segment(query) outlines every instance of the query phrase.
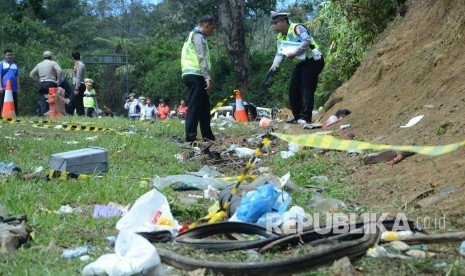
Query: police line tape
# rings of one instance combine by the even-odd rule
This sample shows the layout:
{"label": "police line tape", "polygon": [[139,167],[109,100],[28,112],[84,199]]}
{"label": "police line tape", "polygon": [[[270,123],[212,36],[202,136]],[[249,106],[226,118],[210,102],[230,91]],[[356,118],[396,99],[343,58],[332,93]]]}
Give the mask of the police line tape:
{"label": "police line tape", "polygon": [[221,101],[217,103],[215,107],[214,106],[210,112],[211,115],[215,113],[218,109],[219,108],[225,105],[225,103],[229,100],[227,99],[232,99],[234,98],[236,94],[236,90],[234,90],[232,94],[229,97],[225,98]]}
{"label": "police line tape", "polygon": [[234,195],[237,193],[239,187],[243,180],[245,180],[250,169],[252,168],[262,149],[267,146],[272,142],[272,137],[267,133],[262,139],[259,145],[255,150],[253,155],[246,165],[244,171],[241,175],[237,177],[237,182],[231,190],[230,194],[227,200],[222,205],[218,204],[213,205],[210,209],[213,210],[209,214],[195,221],[188,225],[188,228],[191,229],[197,227],[199,223],[205,221],[209,223],[213,223],[221,220],[227,216],[226,212]]}
{"label": "police line tape", "polygon": [[121,134],[112,129],[108,128],[104,128],[93,126],[70,125],[64,124],[58,125],[36,124],[32,124],[30,125],[37,128],[54,129],[62,129],[66,131],[78,131],[95,132],[99,132],[97,131],[104,132],[114,132],[118,134]]}
{"label": "police line tape", "polygon": [[280,133],[270,133],[274,136],[281,140],[303,146],[316,148],[338,150],[342,151],[365,150],[392,150],[406,152],[412,152],[432,156],[437,156],[452,152],[465,145],[465,139],[464,141],[452,144],[439,146],[404,146],[394,145],[378,144],[366,142],[342,139],[330,135],[316,134],[292,135],[288,135]]}
{"label": "police line tape", "polygon": [[[43,124],[47,125],[52,124],[61,124],[61,123],[57,121],[43,120],[32,121],[26,120],[22,120],[14,118],[8,118],[0,117],[0,121],[1,123],[14,124],[19,124],[23,125],[30,124]],[[77,124],[88,125],[94,125],[97,123],[91,122],[78,122],[80,123],[75,122],[71,122],[67,124],[72,124],[79,125]]]}
{"label": "police line tape", "polygon": [[40,121],[42,120],[36,121],[20,120],[13,118],[6,118],[0,117],[0,122],[5,123],[11,124],[30,125],[37,128],[54,129],[62,129],[66,131],[75,131],[98,132],[113,132],[122,135],[124,135],[111,128],[105,128],[88,125],[66,124],[62,124],[58,122],[50,121]]}

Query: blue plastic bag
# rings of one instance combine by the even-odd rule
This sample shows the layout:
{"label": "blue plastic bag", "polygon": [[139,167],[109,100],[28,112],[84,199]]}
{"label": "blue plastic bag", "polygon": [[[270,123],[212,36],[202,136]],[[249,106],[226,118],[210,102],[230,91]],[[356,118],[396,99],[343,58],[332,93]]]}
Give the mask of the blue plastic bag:
{"label": "blue plastic bag", "polygon": [[245,222],[250,222],[255,223],[262,216],[268,212],[270,212],[275,204],[276,200],[278,196],[278,192],[277,192],[272,184],[268,184],[258,187],[256,191],[248,193],[242,198],[240,206],[236,209],[237,218]]}

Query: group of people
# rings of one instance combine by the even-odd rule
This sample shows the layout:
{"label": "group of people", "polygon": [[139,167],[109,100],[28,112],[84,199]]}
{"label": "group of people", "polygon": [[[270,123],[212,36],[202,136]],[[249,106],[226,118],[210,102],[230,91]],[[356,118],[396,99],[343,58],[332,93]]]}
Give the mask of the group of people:
{"label": "group of people", "polygon": [[96,107],[96,98],[97,94],[93,86],[93,80],[85,77],[86,72],[84,63],[80,59],[80,52],[73,52],[71,56],[74,65],[73,70],[73,82],[71,86],[62,74],[62,70],[58,63],[52,60],[53,54],[49,51],[45,51],[43,54],[43,61],[36,65],[36,66],[30,73],[30,77],[39,82],[40,109],[39,114],[42,115],[46,114],[50,107],[48,101],[49,88],[61,88],[65,90],[65,95],[68,99],[66,109],[66,114],[92,117],[95,111],[97,111],[96,115],[98,115],[98,110]]}
{"label": "group of people", "polygon": [[[277,35],[277,52],[269,72],[276,71],[285,58],[294,61],[296,64],[291,76],[288,93],[289,101],[293,116],[287,123],[294,123],[303,124],[311,122],[314,102],[314,94],[317,87],[319,75],[324,67],[324,59],[318,45],[303,24],[289,22],[289,13],[270,12],[274,28]],[[182,78],[188,89],[188,109],[184,102],[176,114],[180,114],[185,120],[185,134],[187,143],[197,141],[197,128],[200,124],[201,135],[204,140],[214,141],[215,137],[210,126],[210,106],[208,94],[212,87],[210,50],[206,39],[215,32],[216,24],[212,16],[207,15],[200,19],[197,26],[190,32],[183,45],[181,59]],[[95,92],[92,88],[92,81],[87,82],[85,78],[85,66],[80,60],[79,52],[73,52],[72,56],[74,64],[73,75],[73,92],[69,93],[70,103],[67,110],[69,114],[85,115],[89,116],[95,107]],[[48,111],[47,96],[49,87],[66,86],[66,81],[63,77],[61,68],[52,58],[51,51],[44,51],[43,56],[44,60],[31,71],[30,77],[39,81],[40,113],[43,114]],[[132,120],[148,120],[156,118],[164,119],[168,118],[170,113],[169,108],[164,100],[160,100],[158,107],[153,106],[150,98],[137,97],[132,92],[124,106]],[[4,92],[7,80],[11,81],[16,114],[18,114],[17,105],[17,96],[20,90],[18,66],[12,62],[13,51],[5,48],[4,59],[0,65],[1,84],[0,89],[0,111],[3,105]],[[294,45],[292,49],[288,47],[284,52],[285,45]]]}
{"label": "group of people", "polygon": [[[50,107],[48,96],[50,88],[57,88],[59,97],[65,97],[66,101],[57,101],[58,104],[65,102],[66,107],[60,108],[61,113],[92,116],[96,110],[96,98],[97,94],[93,86],[93,80],[85,77],[85,66],[80,60],[80,52],[73,52],[71,55],[74,64],[73,73],[73,82],[72,87],[63,75],[63,72],[59,64],[53,60],[53,55],[51,51],[45,51],[43,54],[43,61],[37,64],[32,70],[29,75],[33,80],[39,81],[39,106],[38,111],[39,115],[47,115]],[[18,96],[20,92],[20,74],[17,64],[13,62],[13,50],[8,48],[3,51],[4,59],[0,64],[0,78],[1,82],[0,89],[0,115],[3,106],[6,87],[8,81],[10,80],[15,110],[15,114],[19,115],[18,104]]]}
{"label": "group of people", "polygon": [[152,120],[158,118],[162,120],[166,120],[171,116],[175,116],[181,119],[185,119],[185,116],[188,109],[183,99],[181,99],[179,106],[175,107],[173,111],[171,111],[167,103],[164,99],[160,99],[158,105],[156,106],[152,103],[152,99],[148,97],[141,96],[137,98],[135,93],[130,93],[128,98],[124,106],[125,109],[128,110],[128,115],[130,119],[134,121],[142,120]]}
{"label": "group of people", "polygon": [[[293,116],[287,123],[296,124],[305,124],[311,122],[314,103],[314,94],[317,88],[318,78],[324,67],[324,59],[318,45],[303,24],[289,23],[289,13],[270,12],[275,32],[277,33],[277,52],[269,72],[276,72],[284,59],[288,58],[296,63],[290,81],[288,93],[289,101]],[[214,141],[215,137],[210,126],[210,105],[207,92],[212,88],[210,52],[207,39],[215,30],[216,24],[212,16],[207,15],[200,19],[197,26],[190,32],[183,45],[181,56],[182,77],[188,89],[188,99],[189,107],[186,118],[185,129],[186,141],[191,143],[197,140],[197,128],[199,124],[202,137],[205,141]]]}

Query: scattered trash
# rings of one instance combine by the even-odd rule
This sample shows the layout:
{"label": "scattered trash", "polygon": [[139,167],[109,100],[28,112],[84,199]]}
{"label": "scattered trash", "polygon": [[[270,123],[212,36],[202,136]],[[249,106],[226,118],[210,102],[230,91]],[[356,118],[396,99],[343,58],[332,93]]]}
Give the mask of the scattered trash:
{"label": "scattered trash", "polygon": [[346,125],[342,125],[339,127],[341,130],[350,128],[352,126],[349,124],[344,124]]}
{"label": "scattered trash", "polygon": [[228,150],[230,151],[234,151],[239,158],[251,158],[254,154],[255,150],[249,148],[243,147],[238,147],[235,145],[231,145]]}
{"label": "scattered trash", "polygon": [[88,255],[84,255],[79,258],[80,260],[80,261],[84,262],[88,262],[90,260],[90,256]]}
{"label": "scattered trash", "polygon": [[331,115],[323,125],[322,128],[326,128],[338,122],[339,122],[339,118],[337,116],[333,115]]}
{"label": "scattered trash", "polygon": [[259,122],[259,126],[264,127],[262,128],[270,127],[274,127],[275,125],[274,121],[273,121],[269,118],[263,117]]}
{"label": "scattered trash", "polygon": [[428,104],[426,105],[424,105],[424,107],[429,108],[434,108],[434,105]]}
{"label": "scattered trash", "polygon": [[290,199],[286,195],[286,201],[279,202],[279,198],[283,198],[282,193],[288,194],[287,193],[276,190],[272,184],[267,184],[257,188],[257,190],[248,193],[242,198],[240,206],[237,209],[236,214],[238,219],[245,222],[257,222],[259,218],[275,209],[279,213],[284,212]]}
{"label": "scattered trash", "polygon": [[79,142],[77,141],[66,141],[68,142],[64,142],[69,145],[79,144]]}
{"label": "scattered trash", "polygon": [[91,137],[87,137],[86,140],[93,141],[97,141],[98,140],[98,136],[93,136]]}
{"label": "scattered trash", "polygon": [[424,116],[425,115],[420,115],[418,116],[417,116],[411,119],[406,125],[400,126],[402,128],[408,128],[413,126],[419,122]]}
{"label": "scattered trash", "polygon": [[217,189],[223,189],[229,186],[234,184],[236,182],[230,181],[225,181],[220,179],[214,178],[207,178],[199,177],[194,175],[186,174],[179,175],[174,175],[168,176],[161,178],[155,178],[152,180],[152,184],[155,188],[160,189],[171,186],[175,191],[196,190],[203,190],[207,189],[209,185]]}
{"label": "scattered trash", "polygon": [[176,236],[177,231],[180,227],[177,222],[173,217],[171,213],[169,204],[165,196],[155,189],[143,195],[136,200],[133,206],[127,214],[125,215],[117,222],[116,227],[119,230],[129,230],[135,232],[154,232],[166,230],[170,232],[174,236]]}
{"label": "scattered trash", "polygon": [[465,256],[465,241],[462,241],[460,246],[459,249],[459,254],[463,256]]}
{"label": "scattered trash", "polygon": [[323,127],[323,124],[318,122],[315,122],[315,123],[303,125],[305,126],[302,128],[310,130],[312,129],[321,128]]}
{"label": "scattered trash", "polygon": [[210,184],[208,187],[204,192],[203,198],[209,199],[212,200],[217,200],[218,198],[218,191],[220,190],[213,188]]}
{"label": "scattered trash", "polygon": [[7,175],[11,175],[15,172],[21,172],[21,169],[13,162],[11,162],[7,164],[3,163],[5,162],[0,162],[0,174]]}
{"label": "scattered trash", "polygon": [[61,214],[78,213],[82,213],[82,209],[78,207],[76,208],[74,208],[69,205],[64,205],[66,206],[60,206],[60,207],[55,213]]}
{"label": "scattered trash", "polygon": [[282,151],[280,152],[281,158],[286,159],[287,159],[295,155],[295,152],[291,151]]}
{"label": "scattered trash", "polygon": [[189,194],[188,193],[188,197],[202,199],[205,197],[203,195]]}
{"label": "scattered trash", "polygon": [[18,248],[27,241],[29,236],[29,232],[26,227],[25,223],[28,217],[24,215],[20,216],[9,218],[0,217],[0,253],[7,253],[17,249]]}
{"label": "scattered trash", "polygon": [[414,236],[414,233],[411,231],[396,231],[398,232],[390,231],[386,231],[381,234],[381,240],[384,241],[396,241],[403,240],[406,238]]}
{"label": "scattered trash", "polygon": [[81,246],[69,249],[66,249],[62,252],[61,257],[66,258],[75,258],[83,255],[91,251],[92,249],[93,248],[89,245],[85,245],[87,246]]}
{"label": "scattered trash", "polygon": [[397,152],[396,152],[392,150],[386,150],[386,151],[375,153],[370,154],[366,157],[363,160],[363,161],[365,165],[374,164],[378,163],[387,162],[394,159],[397,155]]}
{"label": "scattered trash", "polygon": [[164,275],[163,268],[161,265],[161,261],[155,247],[147,240],[143,237],[130,231],[121,230],[115,244],[115,254],[106,254],[101,256],[95,261],[85,266],[82,272],[83,275],[132,275],[136,274],[159,275]]}
{"label": "scattered trash", "polygon": [[122,211],[117,208],[109,206],[101,205],[96,204],[94,209],[93,216],[95,218],[104,217],[102,218],[114,217],[118,217],[122,216]]}
{"label": "scattered trash", "polygon": [[259,173],[262,174],[267,172],[271,169],[268,167],[259,167],[258,170]]}
{"label": "scattered trash", "polygon": [[303,150],[303,147],[298,145],[298,144],[292,142],[291,141],[288,145],[290,151],[294,152],[295,153],[296,153]]}
{"label": "scattered trash", "polygon": [[184,155],[182,153],[178,153],[174,155],[175,157],[179,162],[183,162],[184,160]]}

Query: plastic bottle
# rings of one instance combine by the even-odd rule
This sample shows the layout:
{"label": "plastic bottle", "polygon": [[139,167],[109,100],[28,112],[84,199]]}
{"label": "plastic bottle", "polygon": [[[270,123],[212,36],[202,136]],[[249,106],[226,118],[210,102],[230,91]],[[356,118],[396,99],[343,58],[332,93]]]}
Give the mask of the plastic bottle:
{"label": "plastic bottle", "polygon": [[88,246],[81,246],[69,249],[66,249],[62,252],[61,257],[66,258],[74,258],[78,257],[87,253],[91,250],[91,246],[87,245]]}
{"label": "plastic bottle", "polygon": [[406,238],[414,236],[414,233],[411,231],[397,231],[399,232],[391,231],[385,231],[387,232],[383,232],[381,236],[381,240],[386,241],[404,240]]}

